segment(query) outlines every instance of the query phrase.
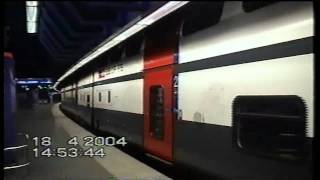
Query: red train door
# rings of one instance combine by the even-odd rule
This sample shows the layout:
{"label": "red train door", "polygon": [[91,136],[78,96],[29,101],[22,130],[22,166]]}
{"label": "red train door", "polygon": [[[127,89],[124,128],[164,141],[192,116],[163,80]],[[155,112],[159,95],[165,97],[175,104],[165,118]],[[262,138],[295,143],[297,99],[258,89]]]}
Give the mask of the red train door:
{"label": "red train door", "polygon": [[158,68],[152,70],[146,71],[145,75],[144,90],[144,112],[145,128],[144,143],[147,150],[156,155],[162,158],[170,161],[172,160],[173,128],[173,84],[172,82],[173,70],[170,64],[169,66]]}
{"label": "red train door", "polygon": [[175,55],[177,47],[177,43],[178,37],[175,29],[170,30],[161,28],[156,30],[158,31],[148,33],[145,43],[144,66],[144,145],[146,150],[152,154],[168,161],[173,161],[174,122],[175,118],[173,109],[175,104],[173,94],[173,82],[174,72],[173,65],[175,61]]}

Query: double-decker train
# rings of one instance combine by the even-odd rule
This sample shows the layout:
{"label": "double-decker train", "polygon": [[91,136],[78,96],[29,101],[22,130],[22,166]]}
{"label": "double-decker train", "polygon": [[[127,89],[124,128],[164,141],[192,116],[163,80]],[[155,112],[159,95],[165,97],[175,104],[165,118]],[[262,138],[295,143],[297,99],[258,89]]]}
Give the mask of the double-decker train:
{"label": "double-decker train", "polygon": [[140,147],[152,155],[175,164],[185,165],[205,173],[227,179],[252,179],[273,180],[278,179],[303,180],[312,179],[312,142],[314,135],[314,65],[313,39],[314,33],[313,2],[257,2],[227,1],[225,2],[191,2],[120,45],[106,52],[84,70],[61,84],[62,99],[61,108],[96,129],[122,137],[126,137],[127,141]]}

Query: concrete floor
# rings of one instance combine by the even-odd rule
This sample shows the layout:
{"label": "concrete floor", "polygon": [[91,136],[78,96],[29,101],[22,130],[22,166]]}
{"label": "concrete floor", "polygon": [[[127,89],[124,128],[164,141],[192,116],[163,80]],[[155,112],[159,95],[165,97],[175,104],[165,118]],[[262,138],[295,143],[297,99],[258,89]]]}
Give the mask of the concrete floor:
{"label": "concrete floor", "polygon": [[[104,151],[107,155],[103,158],[97,157],[80,156],[75,158],[65,157],[47,157],[43,156],[35,157],[33,149],[36,147],[32,138],[36,137],[40,138],[45,136],[51,138],[52,143],[51,148],[63,147],[67,148],[73,145],[67,145],[67,141],[71,139],[71,137],[77,136],[80,144],[76,149],[86,149],[83,144],[83,138],[88,136],[95,137],[95,135],[89,132],[65,116],[59,109],[59,104],[39,104],[33,107],[19,107],[16,114],[16,122],[17,132],[24,133],[29,135],[29,160],[31,163],[29,166],[20,168],[17,170],[6,170],[5,177],[4,179],[11,180],[15,179],[38,180],[113,180],[117,179],[124,180],[158,180],[171,179],[152,168],[114,147],[110,146],[103,146]],[[43,150],[42,146],[38,146],[39,150]],[[95,146],[94,149],[103,147],[101,146]]]}
{"label": "concrete floor", "polygon": [[4,178],[9,180],[13,179],[42,180],[78,180],[82,179],[95,180],[118,179],[113,176],[92,158],[83,156],[77,158],[41,157],[35,158],[32,149],[34,148],[34,144],[32,140],[33,137],[41,137],[46,136],[51,137],[53,146],[56,147],[66,147],[67,141],[70,138],[67,132],[61,127],[56,125],[54,117],[51,112],[52,105],[44,104],[38,104],[33,109],[29,108],[18,108],[16,116],[17,132],[21,132],[29,135],[29,145],[30,143],[29,158],[32,164],[28,167],[23,167],[18,170],[6,170],[11,172],[6,173]]}

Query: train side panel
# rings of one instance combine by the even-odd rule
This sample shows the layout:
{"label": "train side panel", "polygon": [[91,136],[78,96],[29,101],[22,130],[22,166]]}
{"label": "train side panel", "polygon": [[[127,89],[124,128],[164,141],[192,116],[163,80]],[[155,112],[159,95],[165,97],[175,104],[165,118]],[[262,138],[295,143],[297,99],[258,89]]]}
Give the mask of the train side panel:
{"label": "train side panel", "polygon": [[143,144],[143,81],[142,77],[143,63],[143,58],[141,54],[120,60],[122,61],[111,65],[107,68],[102,68],[101,70],[94,73],[95,80],[94,93],[94,120],[96,125],[99,130],[106,131],[115,135],[126,138],[126,140],[135,144],[142,146]]}
{"label": "train side panel", "polygon": [[[178,108],[182,114],[181,119],[176,124],[175,161],[180,164],[186,164],[211,174],[227,178],[262,179],[311,179],[311,147],[313,135],[313,89],[314,59],[312,47],[313,26],[312,3],[284,3],[280,2],[250,13],[239,15],[225,19],[214,26],[181,39],[179,51],[178,79]],[[242,125],[236,122],[235,114],[244,109],[255,109],[243,103],[237,107],[236,97],[249,98],[257,98],[256,102],[251,100],[250,105],[259,106],[262,102],[259,97],[275,99],[273,107],[284,108],[278,104],[277,98],[294,98],[298,105],[293,107],[285,103],[286,108],[296,108],[301,113],[304,135],[304,144],[306,155],[299,160],[277,158],[291,152],[279,153],[286,151],[280,148],[286,148],[289,138],[270,153],[260,147],[264,146],[256,142],[257,147],[242,146],[240,140],[251,141],[242,138],[247,136],[238,133],[249,134]],[[256,132],[263,131],[268,132],[269,127],[287,130],[283,134],[288,131],[293,132],[295,128],[289,125],[295,123],[298,116],[278,116],[279,123],[270,124],[279,110],[271,109],[268,113],[262,114],[255,113],[248,114],[256,117],[247,119],[270,120],[269,126],[257,126],[256,130],[251,128],[260,122],[250,121],[251,137],[261,135],[261,141],[268,138]],[[276,131],[271,128],[269,132]],[[290,150],[295,151],[294,147]],[[258,117],[264,115],[264,118]]]}
{"label": "train side panel", "polygon": [[[284,161],[276,162],[276,160],[261,158],[238,151],[238,148],[233,147],[233,129],[232,124],[233,108],[233,103],[237,96],[255,96],[278,95],[298,95],[305,103],[307,122],[307,131],[308,141],[312,140],[313,118],[313,55],[308,54],[292,57],[275,59],[266,61],[231,66],[185,73],[179,74],[179,95],[178,100],[179,108],[182,112],[182,119],[177,121],[175,154],[176,160],[184,164],[191,164],[207,171],[214,172],[227,176],[235,177],[248,175],[251,178],[262,176],[269,177],[266,175],[270,172],[275,173],[274,177],[295,172],[301,173],[298,179],[302,177],[307,177],[309,172],[308,168],[311,164],[307,161],[293,166],[288,166],[288,162]],[[263,168],[257,168],[257,164],[263,164]],[[256,129],[257,132],[264,129]],[[309,151],[311,150],[311,146],[309,146]]]}
{"label": "train side panel", "polygon": [[[313,8],[312,2],[278,2],[250,12],[244,12],[241,2],[225,2],[220,21],[212,26],[189,35],[180,37],[178,51],[172,46],[175,42],[159,38],[159,46],[154,48],[155,52],[167,45],[173,60],[170,64],[170,72],[169,83],[173,85],[169,92],[161,91],[161,75],[150,76],[149,72],[160,71],[161,67],[149,66],[148,59],[141,54],[120,60],[101,68],[71,85],[63,88],[62,102],[61,107],[97,129],[122,137],[126,137],[127,141],[146,148],[145,150],[161,158],[161,154],[152,152],[151,149],[161,149],[153,143],[146,146],[146,137],[153,136],[148,123],[149,108],[153,106],[172,114],[167,122],[173,122],[172,139],[173,163],[182,164],[212,175],[217,175],[227,179],[288,179],[293,180],[312,179],[312,144],[314,133],[314,65],[313,42],[314,31]],[[173,93],[169,98],[173,103],[169,106],[162,106],[164,94]],[[149,97],[147,92],[153,90],[148,85],[146,79],[154,82],[154,93]],[[150,103],[150,97],[157,103]],[[149,58],[151,63],[157,58]]]}
{"label": "train side panel", "polygon": [[92,121],[92,106],[93,100],[92,91],[92,87],[87,87],[85,88],[79,88],[78,91],[78,98],[77,111],[77,115],[80,119],[85,121],[88,125],[91,125]]}
{"label": "train side panel", "polygon": [[64,89],[62,95],[62,99],[61,108],[66,111],[72,114],[73,115],[77,115],[77,110],[76,97],[75,92],[76,94],[75,85],[73,84],[71,85],[70,85],[65,88]]}
{"label": "train side panel", "polygon": [[179,63],[185,63],[222,55],[270,45],[297,39],[309,37],[314,35],[314,30],[313,9],[312,2],[278,2],[273,5],[267,6],[252,12],[247,13],[243,12],[241,14],[221,20],[218,24],[185,37],[180,38],[179,57]]}

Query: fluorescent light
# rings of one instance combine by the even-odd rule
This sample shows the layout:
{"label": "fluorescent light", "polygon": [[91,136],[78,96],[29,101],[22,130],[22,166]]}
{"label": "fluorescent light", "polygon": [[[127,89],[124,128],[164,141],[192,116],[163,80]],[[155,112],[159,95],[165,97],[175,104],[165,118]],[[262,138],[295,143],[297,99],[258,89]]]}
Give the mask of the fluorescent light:
{"label": "fluorescent light", "polygon": [[27,32],[30,33],[36,33],[37,29],[37,24],[38,8],[38,2],[36,1],[27,1],[26,4],[26,14],[27,20],[26,18],[27,24]]}
{"label": "fluorescent light", "polygon": [[38,6],[38,1],[26,1],[26,5],[29,6]]}
{"label": "fluorescent light", "polygon": [[48,80],[43,80],[38,82],[41,84],[44,84],[42,83],[47,84],[45,83],[49,84],[53,82],[52,81],[47,79]]}
{"label": "fluorescent light", "polygon": [[81,65],[86,63],[88,61],[82,60],[84,61],[78,62],[80,63],[76,65]]}
{"label": "fluorescent light", "polygon": [[78,69],[87,63],[91,61],[96,57],[115,46],[138,32],[172,12],[188,3],[188,1],[170,1],[158,9],[154,12],[144,18],[127,29],[119,34],[119,32],[115,33],[116,36],[112,39],[109,40],[102,45],[100,45],[101,47],[96,50],[94,50],[91,54],[84,58],[83,58],[75,65],[70,69],[62,76],[61,76],[55,84],[55,87],[66,77],[76,70]]}
{"label": "fluorescent light", "polygon": [[26,9],[27,15],[27,19],[28,23],[29,21],[34,22],[37,20],[38,8],[36,7],[31,6],[27,6]]}
{"label": "fluorescent light", "polygon": [[40,82],[33,80],[25,81],[21,80],[16,82],[18,83],[16,84],[36,84]]}
{"label": "fluorescent light", "polygon": [[36,33],[36,24],[37,26],[36,22],[27,22],[27,32],[30,33]]}

